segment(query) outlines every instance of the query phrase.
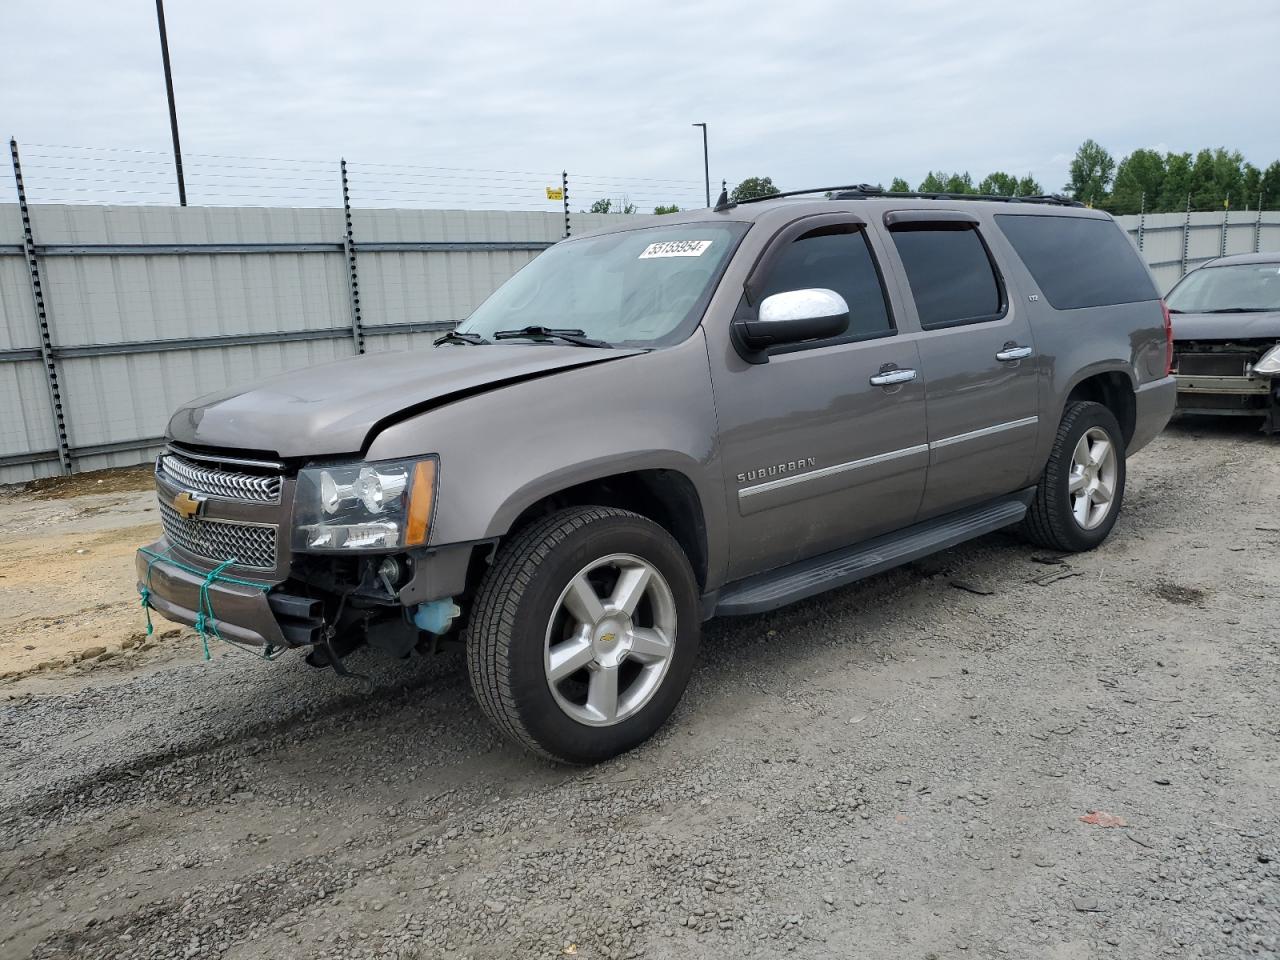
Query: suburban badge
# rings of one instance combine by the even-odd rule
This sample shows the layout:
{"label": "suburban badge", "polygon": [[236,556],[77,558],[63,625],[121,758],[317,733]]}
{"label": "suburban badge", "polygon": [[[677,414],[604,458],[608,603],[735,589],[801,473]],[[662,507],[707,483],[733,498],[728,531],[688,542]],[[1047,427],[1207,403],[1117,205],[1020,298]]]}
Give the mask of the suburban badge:
{"label": "suburban badge", "polygon": [[743,484],[755,481],[785,475],[816,468],[816,459],[812,457],[802,457],[795,460],[765,465],[737,474],[738,483]]}

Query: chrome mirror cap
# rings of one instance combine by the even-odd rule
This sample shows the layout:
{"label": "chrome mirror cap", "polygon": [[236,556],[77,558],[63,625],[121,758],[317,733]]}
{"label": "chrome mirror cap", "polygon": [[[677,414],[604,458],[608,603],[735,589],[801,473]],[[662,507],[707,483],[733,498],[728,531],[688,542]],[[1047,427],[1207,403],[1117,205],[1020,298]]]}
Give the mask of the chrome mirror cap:
{"label": "chrome mirror cap", "polygon": [[761,303],[758,316],[759,321],[763,323],[788,322],[817,320],[842,316],[847,317],[850,311],[847,302],[838,292],[825,288],[808,288],[777,293],[765,298]]}

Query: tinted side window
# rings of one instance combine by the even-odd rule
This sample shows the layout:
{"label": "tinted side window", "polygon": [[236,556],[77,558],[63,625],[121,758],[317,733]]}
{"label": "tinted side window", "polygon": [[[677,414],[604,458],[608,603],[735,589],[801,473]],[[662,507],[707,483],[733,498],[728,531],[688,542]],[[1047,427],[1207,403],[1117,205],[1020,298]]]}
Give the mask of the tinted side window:
{"label": "tinted side window", "polygon": [[1028,269],[1045,297],[1054,308],[1062,310],[1156,299],[1158,294],[1141,259],[1120,228],[1111,220],[1070,217],[1003,214],[996,217],[998,225]]}
{"label": "tinted side window", "polygon": [[893,229],[892,235],[905,269],[923,329],[931,329],[997,319],[1003,312],[1001,289],[985,246],[976,230],[963,226],[922,223],[905,225]]}
{"label": "tinted side window", "polygon": [[825,288],[837,292],[844,298],[850,309],[849,327],[843,335],[819,342],[784,348],[780,352],[865,339],[892,333],[893,329],[879,275],[864,232],[851,225],[837,225],[816,229],[793,240],[771,268],[763,289],[763,297],[782,292],[810,288]]}

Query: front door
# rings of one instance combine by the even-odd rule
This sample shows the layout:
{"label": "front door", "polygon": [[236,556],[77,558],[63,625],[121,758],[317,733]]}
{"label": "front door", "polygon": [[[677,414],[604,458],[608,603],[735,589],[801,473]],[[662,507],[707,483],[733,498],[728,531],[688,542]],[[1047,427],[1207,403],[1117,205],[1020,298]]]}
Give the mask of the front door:
{"label": "front door", "polygon": [[920,514],[922,519],[1018,490],[1029,484],[1038,433],[1038,360],[1026,311],[995,265],[976,218],[963,214],[947,220],[935,219],[939,214],[915,210],[898,217],[888,216],[890,235],[923,330],[919,340],[922,372],[927,381],[926,395],[930,456],[928,479]]}
{"label": "front door", "polygon": [[913,522],[918,509],[928,460],[924,382],[915,341],[898,336],[872,246],[860,221],[852,217],[845,223],[827,214],[810,227],[807,218],[783,230],[761,262],[767,266],[754,301],[788,290],[823,288],[838,292],[850,306],[850,324],[845,334],[826,340],[772,349],[767,364],[749,364],[734,356],[713,374],[729,512],[736,515],[730,525],[730,580],[815,555]]}

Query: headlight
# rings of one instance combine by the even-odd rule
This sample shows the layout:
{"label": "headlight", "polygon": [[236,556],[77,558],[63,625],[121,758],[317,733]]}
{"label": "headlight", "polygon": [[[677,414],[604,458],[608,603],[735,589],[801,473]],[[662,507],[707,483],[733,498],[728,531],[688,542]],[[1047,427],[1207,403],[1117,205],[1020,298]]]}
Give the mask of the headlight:
{"label": "headlight", "polygon": [[1265,353],[1252,369],[1252,373],[1266,376],[1280,376],[1280,343]]}
{"label": "headlight", "polygon": [[422,545],[427,542],[434,505],[438,471],[437,457],[423,459],[308,467],[298,473],[294,515],[293,550],[299,552],[322,552],[352,550],[380,550]]}

